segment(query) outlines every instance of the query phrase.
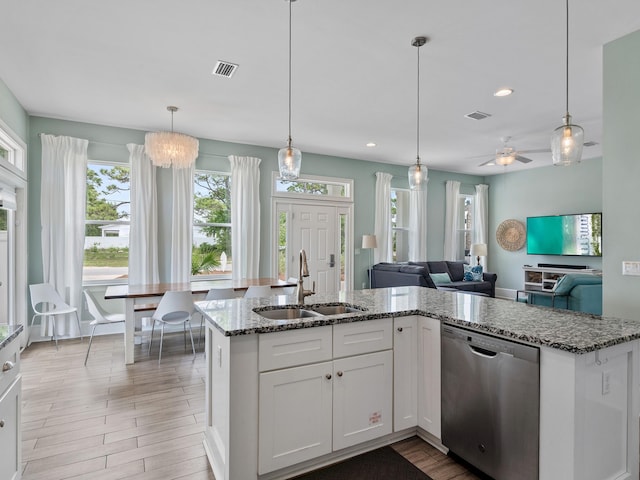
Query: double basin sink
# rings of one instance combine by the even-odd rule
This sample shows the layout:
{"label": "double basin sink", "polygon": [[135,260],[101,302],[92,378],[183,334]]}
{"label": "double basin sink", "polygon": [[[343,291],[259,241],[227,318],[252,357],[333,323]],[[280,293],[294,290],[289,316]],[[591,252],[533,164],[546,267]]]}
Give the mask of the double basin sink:
{"label": "double basin sink", "polygon": [[275,320],[292,320],[313,317],[319,317],[340,314],[357,313],[366,311],[366,308],[343,303],[336,304],[318,304],[305,306],[293,305],[287,305],[275,308],[271,307],[264,307],[252,309],[255,313],[265,318]]}

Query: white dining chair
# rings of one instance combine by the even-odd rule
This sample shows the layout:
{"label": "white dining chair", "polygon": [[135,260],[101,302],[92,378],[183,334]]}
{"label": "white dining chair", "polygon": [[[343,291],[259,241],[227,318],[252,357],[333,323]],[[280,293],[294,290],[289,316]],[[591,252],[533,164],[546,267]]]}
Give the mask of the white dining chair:
{"label": "white dining chair", "polygon": [[[82,339],[82,331],[77,309],[67,304],[50,283],[42,283],[40,284],[33,284],[29,286],[31,301],[31,305],[34,312],[27,335],[27,348],[29,345],[30,332],[36,317],[53,317],[59,315],[75,314],[81,341]],[[55,317],[51,323],[53,336],[56,346],[56,351],[58,348],[58,341],[55,326]]]}
{"label": "white dining chair", "polygon": [[194,358],[196,353],[195,348],[190,321],[194,310],[193,296],[191,291],[167,291],[161,299],[154,313],[150,318],[152,321],[152,328],[149,343],[149,354],[151,350],[154,330],[156,322],[161,324],[161,332],[158,364],[161,360],[165,325],[178,325],[182,324],[185,338],[185,350],[186,348],[186,327],[188,326]]}
{"label": "white dining chair", "polygon": [[93,295],[87,290],[83,291],[87,304],[87,309],[94,319],[90,324],[92,327],[91,334],[84,364],[86,366],[91,347],[94,334],[98,325],[105,325],[125,322],[126,317],[124,313],[107,313],[93,297]]}
{"label": "white dining chair", "polygon": [[268,297],[273,295],[271,287],[268,285],[263,285],[259,286],[249,286],[244,294],[244,298]]}
{"label": "white dining chair", "polygon": [[[238,298],[242,295],[232,288],[211,288],[207,293],[204,300],[207,301],[214,300],[218,300]],[[203,328],[204,326],[204,316],[200,313],[201,319],[198,341],[198,349],[200,349]]]}

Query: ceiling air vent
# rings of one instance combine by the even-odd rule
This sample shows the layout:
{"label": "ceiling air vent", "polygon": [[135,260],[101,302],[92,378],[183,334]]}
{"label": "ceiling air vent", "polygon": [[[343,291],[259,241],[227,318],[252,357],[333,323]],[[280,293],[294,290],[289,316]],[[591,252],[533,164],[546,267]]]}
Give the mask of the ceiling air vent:
{"label": "ceiling air vent", "polygon": [[220,76],[228,78],[232,77],[238,67],[238,65],[223,61],[218,61],[216,64],[214,69],[212,73],[213,75]]}
{"label": "ceiling air vent", "polygon": [[464,115],[467,119],[468,118],[476,120],[481,120],[489,117],[492,115],[482,112],[478,111],[474,111],[474,112]]}
{"label": "ceiling air vent", "polygon": [[585,147],[589,147],[593,146],[598,145],[598,143],[594,141],[588,141],[583,144]]}

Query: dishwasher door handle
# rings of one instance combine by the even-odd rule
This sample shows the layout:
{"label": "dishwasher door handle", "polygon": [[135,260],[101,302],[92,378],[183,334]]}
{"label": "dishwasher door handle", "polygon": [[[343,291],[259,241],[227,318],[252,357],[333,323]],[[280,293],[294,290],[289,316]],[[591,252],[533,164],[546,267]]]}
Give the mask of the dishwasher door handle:
{"label": "dishwasher door handle", "polygon": [[476,346],[470,345],[468,345],[471,352],[475,354],[476,355],[486,358],[492,358],[496,357],[498,353],[493,351],[487,350]]}

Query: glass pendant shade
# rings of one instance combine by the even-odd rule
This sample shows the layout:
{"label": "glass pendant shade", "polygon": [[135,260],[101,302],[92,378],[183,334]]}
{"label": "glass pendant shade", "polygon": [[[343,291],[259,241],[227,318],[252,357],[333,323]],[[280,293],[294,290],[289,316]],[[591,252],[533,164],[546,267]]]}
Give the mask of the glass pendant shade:
{"label": "glass pendant shade", "polygon": [[195,161],[198,155],[199,141],[195,138],[181,133],[171,132],[154,132],[145,134],[145,151],[152,161],[155,166],[166,168],[173,166],[175,168],[189,168]]}
{"label": "glass pendant shade", "polygon": [[417,162],[409,168],[408,174],[408,178],[409,186],[411,190],[421,190],[425,187],[428,180],[428,170],[426,166]]}
{"label": "glass pendant shade", "polygon": [[563,166],[568,166],[580,163],[584,141],[584,130],[580,126],[571,124],[571,116],[567,114],[564,118],[564,124],[554,130],[551,139],[552,160],[554,165]]}
{"label": "glass pendant shade", "polygon": [[287,180],[294,180],[298,178],[300,173],[302,155],[300,150],[291,146],[290,141],[287,146],[287,147],[280,149],[278,153],[278,157],[279,173],[281,178]]}

